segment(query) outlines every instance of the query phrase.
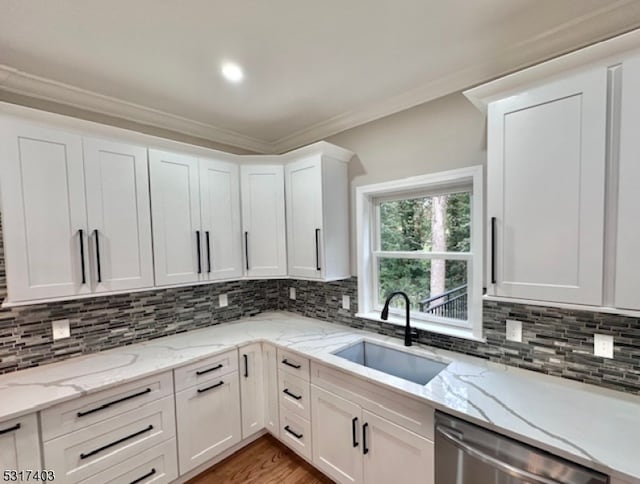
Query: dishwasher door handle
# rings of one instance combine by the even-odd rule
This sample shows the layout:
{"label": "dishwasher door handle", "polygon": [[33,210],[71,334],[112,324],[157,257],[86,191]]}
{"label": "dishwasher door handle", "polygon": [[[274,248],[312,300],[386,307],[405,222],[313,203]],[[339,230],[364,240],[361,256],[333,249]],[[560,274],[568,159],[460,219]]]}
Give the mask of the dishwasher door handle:
{"label": "dishwasher door handle", "polygon": [[436,426],[436,431],[460,450],[484,463],[493,467],[513,477],[522,478],[537,484],[562,484],[560,481],[535,474],[502,461],[481,451],[468,444],[459,438],[454,434],[455,430],[440,424]]}

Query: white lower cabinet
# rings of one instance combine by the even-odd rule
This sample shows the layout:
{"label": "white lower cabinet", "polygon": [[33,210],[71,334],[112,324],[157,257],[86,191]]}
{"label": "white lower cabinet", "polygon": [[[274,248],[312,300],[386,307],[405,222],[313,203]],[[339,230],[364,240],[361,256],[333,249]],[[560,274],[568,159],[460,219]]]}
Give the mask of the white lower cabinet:
{"label": "white lower cabinet", "polygon": [[34,470],[41,469],[40,442],[37,419],[36,414],[30,414],[14,419],[0,422],[0,470]]}
{"label": "white lower cabinet", "polygon": [[237,372],[233,372],[199,384],[188,389],[178,392],[175,397],[176,408],[180,474],[184,474],[211,459],[220,453],[241,441],[241,427],[240,392]]}
{"label": "white lower cabinet", "polygon": [[240,390],[242,421],[242,438],[244,439],[264,428],[264,416],[265,410],[264,399],[262,357],[262,348],[261,343],[255,343],[239,348],[239,354],[240,382]]}
{"label": "white lower cabinet", "polygon": [[[312,384],[311,395],[313,450],[313,462],[316,467],[330,477],[340,483],[387,484],[391,482],[430,484],[434,484],[434,442],[363,407],[369,405],[374,409],[380,405],[368,399],[370,395],[350,393],[357,402]],[[354,377],[352,390],[358,390],[358,379]],[[432,409],[425,407],[425,411],[433,413]]]}
{"label": "white lower cabinet", "polygon": [[281,406],[280,413],[280,440],[293,450],[298,453],[309,461],[312,461],[312,431],[310,421],[284,409]]}
{"label": "white lower cabinet", "polygon": [[265,413],[264,418],[265,428],[275,436],[279,437],[279,409],[277,352],[276,347],[267,343],[263,343],[263,361],[264,395]]}

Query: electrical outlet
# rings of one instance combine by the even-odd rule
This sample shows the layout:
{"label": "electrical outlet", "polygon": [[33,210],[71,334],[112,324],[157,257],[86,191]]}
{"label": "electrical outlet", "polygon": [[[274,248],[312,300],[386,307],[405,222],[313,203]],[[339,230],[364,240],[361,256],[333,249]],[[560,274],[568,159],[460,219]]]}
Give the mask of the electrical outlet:
{"label": "electrical outlet", "polygon": [[220,308],[227,307],[228,305],[228,298],[227,294],[220,294],[219,297],[219,306]]}
{"label": "electrical outlet", "polygon": [[613,336],[610,335],[594,334],[594,355],[597,356],[607,358],[613,358],[614,354],[614,343]]}
{"label": "electrical outlet", "polygon": [[53,340],[56,340],[70,337],[70,323],[68,319],[52,321],[52,330]]}
{"label": "electrical outlet", "polygon": [[350,310],[350,297],[347,295],[343,295],[342,298],[342,308],[346,310]]}
{"label": "electrical outlet", "polygon": [[506,339],[509,341],[522,342],[522,322],[515,320],[506,320]]}
{"label": "electrical outlet", "polygon": [[293,300],[297,299],[296,298],[296,288],[294,287],[289,287],[289,298]]}

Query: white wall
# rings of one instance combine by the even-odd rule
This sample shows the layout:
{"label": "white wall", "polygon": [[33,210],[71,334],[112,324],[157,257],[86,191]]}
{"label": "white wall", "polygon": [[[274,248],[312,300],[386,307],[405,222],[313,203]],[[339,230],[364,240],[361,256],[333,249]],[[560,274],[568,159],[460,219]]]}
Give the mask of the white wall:
{"label": "white wall", "polygon": [[351,183],[351,273],[356,275],[354,197],[356,186],[481,164],[486,165],[486,128],[485,117],[459,92],[340,133],[326,140],[353,151],[358,155],[350,162],[349,171]]}

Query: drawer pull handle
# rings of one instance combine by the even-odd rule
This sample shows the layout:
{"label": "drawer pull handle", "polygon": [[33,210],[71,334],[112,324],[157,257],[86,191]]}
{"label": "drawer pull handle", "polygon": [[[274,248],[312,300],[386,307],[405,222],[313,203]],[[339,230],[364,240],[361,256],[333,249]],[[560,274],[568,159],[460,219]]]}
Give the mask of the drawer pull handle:
{"label": "drawer pull handle", "polygon": [[152,390],[150,387],[142,391],[119,399],[106,403],[98,407],[82,412],[83,411],[77,412],[77,417],[82,417],[93,413],[99,411],[106,409],[113,405],[138,397],[151,392]]}
{"label": "drawer pull handle", "polygon": [[21,424],[19,423],[16,424],[3,430],[0,430],[0,435],[15,431],[21,428]]}
{"label": "drawer pull handle", "polygon": [[289,362],[286,358],[282,360],[282,363],[295,369],[300,369],[301,367],[301,365],[296,364]]}
{"label": "drawer pull handle", "polygon": [[209,373],[210,372],[215,371],[222,368],[223,366],[223,364],[218,364],[217,366],[210,368],[206,370],[198,371],[196,371],[196,375],[198,376]]}
{"label": "drawer pull handle", "polygon": [[198,394],[199,393],[203,393],[210,390],[217,388],[225,384],[224,383],[222,380],[218,383],[202,389],[197,389]]}
{"label": "drawer pull handle", "polygon": [[152,467],[151,471],[144,475],[130,482],[132,483],[129,484],[137,484],[152,476],[156,474],[156,469]]}
{"label": "drawer pull handle", "polygon": [[357,440],[357,435],[356,437],[357,431],[358,421],[358,417],[354,417],[352,420],[352,444],[354,448],[358,446],[359,444]]}
{"label": "drawer pull handle", "polygon": [[245,378],[248,378],[249,375],[248,370],[248,356],[247,354],[243,354],[244,364],[245,368],[244,375]]}
{"label": "drawer pull handle", "polygon": [[364,455],[368,454],[369,450],[367,446],[367,429],[369,425],[370,424],[366,423],[363,425],[362,432],[363,452]]}
{"label": "drawer pull handle", "polygon": [[136,437],[150,431],[154,428],[153,425],[150,425],[144,429],[124,437],[87,453],[80,453],[80,459],[85,459],[126,441]]}
{"label": "drawer pull handle", "polygon": [[283,394],[284,393],[289,396],[297,400],[299,400],[303,397],[300,395],[296,395],[290,392],[288,388],[287,388],[283,390]]}
{"label": "drawer pull handle", "polygon": [[303,435],[304,434],[299,434],[294,431],[293,431],[288,425],[284,427],[284,430],[298,439],[302,439]]}

